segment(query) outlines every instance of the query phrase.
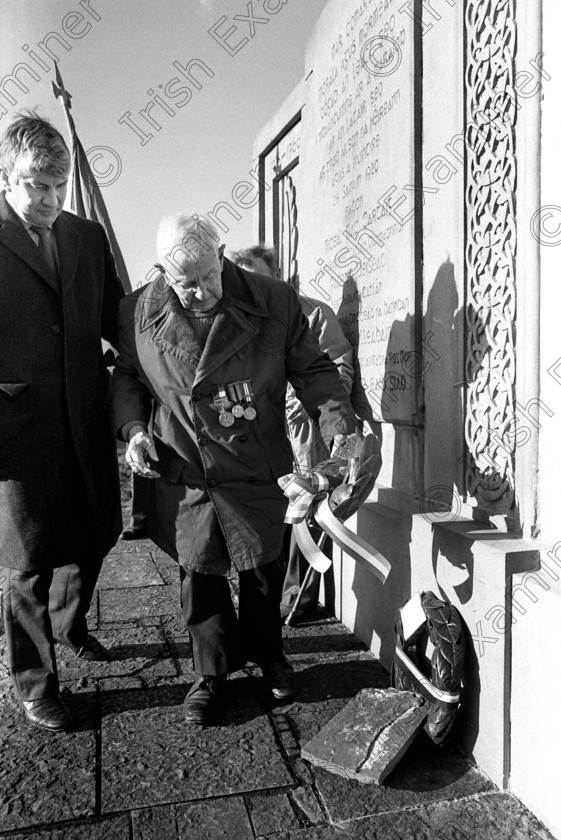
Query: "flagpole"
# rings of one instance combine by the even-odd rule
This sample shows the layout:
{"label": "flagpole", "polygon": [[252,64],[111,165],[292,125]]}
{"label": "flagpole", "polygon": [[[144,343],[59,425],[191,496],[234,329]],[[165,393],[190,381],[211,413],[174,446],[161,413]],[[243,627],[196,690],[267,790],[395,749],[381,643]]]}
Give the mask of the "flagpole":
{"label": "flagpole", "polygon": [[131,286],[123,256],[110,221],[106,205],[94,174],[91,170],[87,155],[77,135],[73,118],[70,112],[72,95],[65,89],[58,66],[58,62],[54,61],[56,82],[52,82],[53,91],[56,98],[60,98],[64,111],[70,137],[69,149],[71,150],[72,162],[69,187],[70,203],[68,209],[77,215],[100,223],[104,227],[115,262],[118,274],[126,290],[130,292]]}
{"label": "flagpole", "polygon": [[58,61],[54,61],[55,67],[55,77],[58,84],[52,83],[53,91],[56,98],[60,98],[63,108],[69,134],[71,139],[73,134],[73,120],[70,113],[72,96],[65,88],[58,67]]}

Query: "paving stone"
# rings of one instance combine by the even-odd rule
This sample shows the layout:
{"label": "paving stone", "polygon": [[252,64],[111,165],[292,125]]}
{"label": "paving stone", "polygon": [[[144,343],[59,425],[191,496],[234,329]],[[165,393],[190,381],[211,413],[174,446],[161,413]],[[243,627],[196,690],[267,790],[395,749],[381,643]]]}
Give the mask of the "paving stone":
{"label": "paving stone", "polygon": [[266,794],[246,796],[246,802],[254,831],[257,836],[267,836],[279,831],[299,828],[300,824],[292,807],[290,799],[286,793]]}
{"label": "paving stone", "polygon": [[166,806],[157,808],[147,808],[132,812],[133,834],[133,840],[173,840],[177,837],[175,823],[175,815],[173,806]]}
{"label": "paving stone", "polygon": [[133,619],[146,618],[153,618],[159,620],[160,615],[176,615],[180,610],[178,594],[173,586],[160,585],[137,588],[130,588],[115,590],[103,590],[99,592],[100,606],[100,618],[102,625],[109,623],[129,622]]}
{"label": "paving stone", "polygon": [[338,822],[357,817],[410,808],[436,801],[452,799],[495,790],[494,785],[480,772],[459,756],[452,745],[437,746],[421,731],[392,773],[386,778],[384,786],[364,785],[359,782],[347,780],[319,768],[312,768],[318,790],[333,822]]}
{"label": "paving stone", "polygon": [[76,824],[65,824],[64,827],[39,830],[33,829],[29,832],[8,835],[0,834],[0,838],[8,840],[130,840],[130,831],[128,815],[120,815],[115,817],[110,817],[99,820],[93,820]]}
{"label": "paving stone", "polygon": [[497,793],[412,809],[402,810],[378,816],[338,823],[337,828],[325,827],[308,829],[306,833],[300,831],[275,834],[275,840],[329,840],[343,838],[355,840],[444,840],[555,840],[515,798],[506,793]]}
{"label": "paving stone", "polygon": [[159,573],[166,584],[180,584],[180,568],[178,563],[159,549],[150,552],[154,562],[154,563]]}
{"label": "paving stone", "polygon": [[248,814],[243,799],[237,797],[221,800],[215,800],[211,802],[202,802],[190,805],[181,805],[176,807],[178,834],[178,840],[253,840],[254,836]]}
{"label": "paving stone", "polygon": [[15,829],[81,817],[95,813],[95,737],[94,698],[88,694],[66,699],[74,720],[73,731],[66,733],[51,733],[29,725],[14,702],[3,704],[0,708],[0,730],[2,734],[2,760],[0,764],[0,825],[4,830]]}
{"label": "paving stone", "polygon": [[103,697],[102,752],[102,812],[240,793],[267,788],[276,788],[292,784],[293,779],[275,742],[273,729],[264,711],[260,708],[245,679],[229,680],[229,703],[218,726],[203,728],[189,727],[184,723],[182,705],[187,686],[160,687],[142,692],[122,692]]}
{"label": "paving stone", "polygon": [[84,662],[77,659],[67,647],[57,645],[57,661],[61,683],[72,681],[81,681],[80,689],[91,684],[98,679],[102,687],[108,690],[115,687],[126,688],[114,682],[135,676],[140,681],[139,686],[153,685],[158,677],[178,675],[173,656],[160,627],[147,627],[127,628],[104,630],[95,634],[99,641],[107,647],[113,658],[108,662]]}
{"label": "paving stone", "polygon": [[116,545],[106,556],[109,557],[125,554],[135,554],[139,553],[139,547],[141,548],[143,553],[151,550],[152,546],[151,541],[144,540],[142,541],[124,541],[120,540]]}
{"label": "paving stone", "polygon": [[302,758],[341,776],[365,783],[381,784],[406,751],[426,718],[428,712],[424,699],[415,693],[388,688],[388,689],[363,689],[307,743],[302,746]]}
{"label": "paving stone", "polygon": [[177,612],[171,615],[163,615],[161,618],[161,625],[164,630],[166,637],[169,640],[176,638],[180,639],[186,636],[187,632],[180,608]]}
{"label": "paving stone", "polygon": [[86,616],[87,620],[87,624],[90,631],[94,631],[98,629],[99,623],[99,604],[98,591],[96,590],[93,594],[91,603],[90,608]]}
{"label": "paving stone", "polygon": [[293,802],[297,814],[300,814],[302,820],[310,824],[318,824],[325,821],[325,817],[315,792],[310,786],[303,785],[292,790],[289,795]]}
{"label": "paving stone", "polygon": [[184,635],[180,637],[172,638],[167,637],[167,630],[165,633],[172,655],[180,675],[193,675],[192,664],[192,651],[189,636]]}
{"label": "paving stone", "polygon": [[156,585],[163,585],[164,582],[151,556],[147,555],[129,554],[125,555],[121,554],[105,558],[97,584],[97,589],[134,588]]}

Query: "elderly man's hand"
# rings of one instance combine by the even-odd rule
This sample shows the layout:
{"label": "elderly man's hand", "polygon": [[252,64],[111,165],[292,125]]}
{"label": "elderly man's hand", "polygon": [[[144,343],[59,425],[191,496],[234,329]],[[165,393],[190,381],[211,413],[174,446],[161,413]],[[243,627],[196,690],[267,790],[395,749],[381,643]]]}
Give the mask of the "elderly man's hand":
{"label": "elderly man's hand", "polygon": [[295,397],[288,397],[286,403],[286,419],[288,424],[291,425],[295,424],[300,425],[311,418],[309,416],[301,402]]}
{"label": "elderly man's hand", "polygon": [[[149,434],[143,429],[140,430],[131,435],[125,456],[125,460],[129,465],[134,473],[149,478],[155,478],[159,477],[159,473],[150,468],[149,459],[152,461],[159,461],[153,440]],[[130,431],[134,432],[134,428]]]}

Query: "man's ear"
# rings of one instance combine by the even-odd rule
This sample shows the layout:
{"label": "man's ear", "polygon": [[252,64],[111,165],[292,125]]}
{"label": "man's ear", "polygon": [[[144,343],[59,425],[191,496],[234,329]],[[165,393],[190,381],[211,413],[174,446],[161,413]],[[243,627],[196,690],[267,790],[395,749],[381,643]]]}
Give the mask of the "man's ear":
{"label": "man's ear", "polygon": [[222,268],[223,264],[224,254],[225,248],[225,244],[222,244],[219,248],[218,254],[221,268]]}
{"label": "man's ear", "polygon": [[4,168],[0,168],[1,184],[2,188],[7,192],[9,192],[11,188],[10,181],[7,173]]}

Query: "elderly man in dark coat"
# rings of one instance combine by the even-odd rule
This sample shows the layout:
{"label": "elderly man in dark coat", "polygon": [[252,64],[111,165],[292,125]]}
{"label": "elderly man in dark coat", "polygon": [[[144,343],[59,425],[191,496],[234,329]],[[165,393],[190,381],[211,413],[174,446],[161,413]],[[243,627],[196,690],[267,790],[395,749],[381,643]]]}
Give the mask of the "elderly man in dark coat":
{"label": "elderly man in dark coat", "polygon": [[[191,638],[195,673],[199,675],[184,701],[187,722],[207,723],[225,690],[226,675],[244,666],[248,659],[260,665],[276,699],[284,700],[294,696],[293,670],[284,656],[279,606],[283,579],[281,556],[287,502],[276,480],[292,471],[292,451],[286,435],[285,404],[287,381],[291,382],[310,415],[317,418],[326,441],[343,440],[355,430],[354,414],[334,364],[321,352],[294,291],[281,281],[249,273],[224,258],[219,236],[209,220],[196,215],[164,218],[157,237],[162,276],[121,302],[119,356],[115,371],[116,427],[129,444],[126,458],[136,473],[151,477],[147,532],[157,544],[181,563],[183,616]],[[232,564],[239,576],[239,619],[231,600],[227,576]]]}
{"label": "elderly man in dark coat", "polygon": [[71,160],[63,139],[54,126],[31,113],[18,116],[0,139],[0,168],[4,190],[0,195],[0,572],[8,661],[17,695],[30,722],[52,731],[67,728],[71,719],[60,698],[54,646],[55,640],[69,646],[79,658],[107,659],[107,651],[88,632],[86,616],[104,555],[115,544],[121,526],[118,472],[110,415],[109,375],[102,361],[101,336],[116,344],[117,305],[124,292],[117,277],[108,242],[101,225],[62,211]]}

